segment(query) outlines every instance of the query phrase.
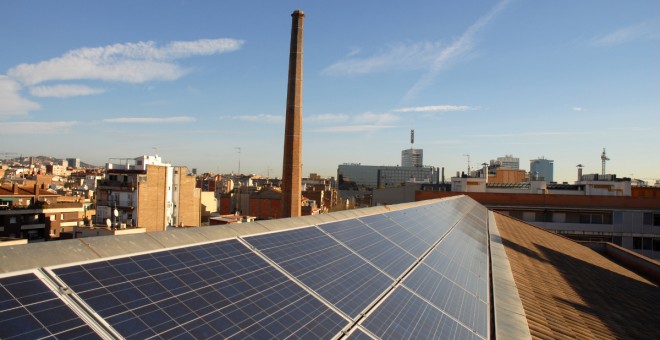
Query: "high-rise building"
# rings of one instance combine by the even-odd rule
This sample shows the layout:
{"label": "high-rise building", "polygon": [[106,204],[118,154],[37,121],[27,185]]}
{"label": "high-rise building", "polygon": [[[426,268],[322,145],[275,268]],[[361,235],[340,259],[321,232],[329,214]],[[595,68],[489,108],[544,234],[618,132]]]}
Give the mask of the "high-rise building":
{"label": "high-rise building", "polygon": [[433,184],[438,182],[438,169],[431,166],[410,167],[390,166],[375,166],[356,164],[342,164],[338,166],[338,184],[340,188],[353,185],[359,187],[369,189],[396,187],[404,185],[406,182],[425,183]]}
{"label": "high-rise building", "polygon": [[514,157],[511,155],[506,155],[503,157],[499,157],[495,160],[491,160],[490,163],[491,166],[496,166],[504,168],[515,169],[519,169],[520,167],[520,161],[518,157]]}
{"label": "high-rise building", "polygon": [[423,149],[417,149],[411,148],[402,150],[401,155],[401,163],[402,167],[423,167]]}
{"label": "high-rise building", "polygon": [[68,162],[68,166],[69,166],[75,169],[76,168],[80,168],[80,159],[78,158],[67,158],[66,161]]}
{"label": "high-rise building", "polygon": [[553,176],[553,160],[549,160],[542,157],[538,159],[530,160],[530,180],[534,180],[536,179],[541,180],[545,180],[548,184],[554,181]]}

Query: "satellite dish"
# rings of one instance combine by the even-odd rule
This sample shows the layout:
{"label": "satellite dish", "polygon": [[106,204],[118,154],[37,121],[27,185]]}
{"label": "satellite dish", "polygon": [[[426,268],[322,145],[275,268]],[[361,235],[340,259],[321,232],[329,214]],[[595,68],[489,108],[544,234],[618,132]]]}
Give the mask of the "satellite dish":
{"label": "satellite dish", "polygon": [[113,213],[115,217],[117,217],[119,213],[117,209],[116,210],[115,208]]}
{"label": "satellite dish", "polygon": [[106,223],[107,227],[111,227],[111,223],[112,224],[110,219],[108,219],[110,218],[106,219]]}

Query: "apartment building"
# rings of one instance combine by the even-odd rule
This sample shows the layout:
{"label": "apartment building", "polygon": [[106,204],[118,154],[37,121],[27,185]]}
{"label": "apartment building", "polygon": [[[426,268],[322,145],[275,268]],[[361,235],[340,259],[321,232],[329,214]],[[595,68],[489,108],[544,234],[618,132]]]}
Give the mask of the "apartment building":
{"label": "apartment building", "polygon": [[199,226],[201,222],[200,202],[201,198],[200,189],[195,188],[195,177],[186,173],[186,167],[173,166],[163,162],[161,158],[157,156],[143,156],[132,159],[124,159],[119,163],[107,163],[106,168],[106,178],[99,183],[97,189],[97,214],[94,222],[99,225],[106,225],[112,228],[127,228],[136,227],[145,228],[148,232],[165,230],[168,226]]}

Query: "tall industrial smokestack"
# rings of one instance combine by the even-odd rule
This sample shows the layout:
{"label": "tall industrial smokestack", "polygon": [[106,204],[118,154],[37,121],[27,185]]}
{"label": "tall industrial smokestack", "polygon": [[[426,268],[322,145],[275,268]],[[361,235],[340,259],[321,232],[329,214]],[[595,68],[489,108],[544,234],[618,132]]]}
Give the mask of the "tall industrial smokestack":
{"label": "tall industrial smokestack", "polygon": [[282,183],[282,217],[293,217],[301,215],[302,136],[302,94],[303,72],[303,46],[304,14],[302,10],[297,10],[292,13],[292,23],[289,66],[286,112]]}

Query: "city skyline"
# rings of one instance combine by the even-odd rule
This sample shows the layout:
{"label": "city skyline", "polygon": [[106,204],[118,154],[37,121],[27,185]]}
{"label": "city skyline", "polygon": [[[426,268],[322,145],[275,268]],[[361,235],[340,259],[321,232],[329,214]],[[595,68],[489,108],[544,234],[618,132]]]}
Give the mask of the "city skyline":
{"label": "city skyline", "polygon": [[0,138],[3,142],[0,151],[34,156],[75,157],[92,164],[103,165],[110,158],[129,158],[157,153],[167,162],[204,172],[237,173],[240,162],[241,172],[281,177],[291,13],[299,7],[306,14],[303,107],[303,172],[335,177],[339,164],[397,165],[403,149],[409,148],[409,129],[415,129],[415,148],[424,149],[426,165],[444,167],[447,176],[466,170],[468,153],[472,168],[508,153],[520,159],[520,168],[529,170],[529,161],[541,157],[554,160],[555,181],[575,181],[577,164],[584,165],[584,173],[600,173],[602,148],[608,151],[607,172],[626,178],[660,179],[660,137],[655,132],[660,126],[660,58],[660,2],[642,1],[630,4],[608,1],[537,3],[513,0],[472,4],[416,1],[384,6],[376,2],[306,3],[299,1],[241,3],[122,1],[107,4],[76,1],[62,3],[12,2],[0,5],[7,17],[0,26],[0,44],[5,46],[0,64]]}

